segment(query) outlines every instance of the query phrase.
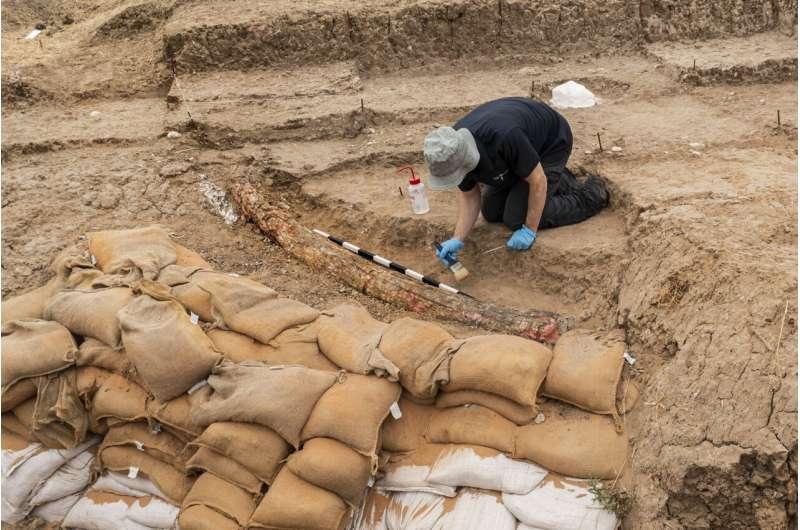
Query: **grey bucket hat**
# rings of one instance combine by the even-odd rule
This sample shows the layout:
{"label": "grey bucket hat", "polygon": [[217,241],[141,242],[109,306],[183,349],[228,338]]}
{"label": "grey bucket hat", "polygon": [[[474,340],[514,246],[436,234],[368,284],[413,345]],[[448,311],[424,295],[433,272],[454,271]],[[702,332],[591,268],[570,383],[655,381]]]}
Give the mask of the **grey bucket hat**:
{"label": "grey bucket hat", "polygon": [[477,166],[480,156],[474,139],[470,131],[465,128],[457,130],[450,127],[440,127],[427,135],[424,141],[424,157],[430,171],[429,187],[434,190],[445,190],[457,186],[468,172],[472,171]]}

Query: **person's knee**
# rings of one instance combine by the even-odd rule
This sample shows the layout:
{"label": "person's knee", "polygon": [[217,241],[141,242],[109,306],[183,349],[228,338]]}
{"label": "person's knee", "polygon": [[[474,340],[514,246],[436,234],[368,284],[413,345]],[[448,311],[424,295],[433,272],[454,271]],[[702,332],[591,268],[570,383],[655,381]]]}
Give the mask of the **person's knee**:
{"label": "person's knee", "polygon": [[494,223],[500,222],[502,219],[502,206],[500,205],[494,204],[490,201],[483,200],[481,207],[481,213],[484,218],[487,222]]}

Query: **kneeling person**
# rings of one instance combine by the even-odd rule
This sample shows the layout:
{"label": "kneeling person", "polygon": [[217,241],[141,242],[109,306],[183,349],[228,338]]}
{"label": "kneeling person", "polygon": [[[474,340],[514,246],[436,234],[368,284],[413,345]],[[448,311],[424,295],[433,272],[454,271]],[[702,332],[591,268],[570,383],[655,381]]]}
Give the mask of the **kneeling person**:
{"label": "kneeling person", "polygon": [[592,176],[585,182],[579,182],[566,167],[572,148],[572,133],[567,120],[546,104],[526,98],[512,97],[488,102],[478,107],[462,118],[452,127],[441,127],[428,134],[424,143],[424,156],[430,172],[429,187],[435,191],[458,187],[458,216],[453,237],[442,244],[437,256],[445,263],[455,260],[480,211],[488,222],[502,222],[513,232],[506,245],[512,250],[528,250],[536,240],[537,230],[578,223],[594,215],[608,204],[608,193],[602,180]]}

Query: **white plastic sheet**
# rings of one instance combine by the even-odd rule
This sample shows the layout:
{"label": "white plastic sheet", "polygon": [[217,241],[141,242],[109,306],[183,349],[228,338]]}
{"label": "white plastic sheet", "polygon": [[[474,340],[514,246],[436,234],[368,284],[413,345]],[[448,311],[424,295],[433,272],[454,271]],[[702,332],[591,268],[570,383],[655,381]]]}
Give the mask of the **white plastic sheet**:
{"label": "white plastic sheet", "polygon": [[502,496],[503,503],[514,516],[530,529],[551,530],[615,530],[617,522],[615,514],[604,510],[589,491],[587,482],[574,479],[551,479],[544,481],[529,493],[524,495],[506,494]]}
{"label": "white plastic sheet", "polygon": [[551,105],[558,108],[584,108],[596,105],[598,101],[594,94],[581,84],[574,81],[569,81],[557,86],[552,89],[552,97],[550,101]]}
{"label": "white plastic sheet", "polygon": [[457,487],[464,486],[517,494],[527,494],[544,479],[548,472],[544,469],[532,463],[509,458],[498,451],[482,448],[476,449],[469,446],[453,446],[453,448],[443,451],[432,467],[427,479],[429,483]]}

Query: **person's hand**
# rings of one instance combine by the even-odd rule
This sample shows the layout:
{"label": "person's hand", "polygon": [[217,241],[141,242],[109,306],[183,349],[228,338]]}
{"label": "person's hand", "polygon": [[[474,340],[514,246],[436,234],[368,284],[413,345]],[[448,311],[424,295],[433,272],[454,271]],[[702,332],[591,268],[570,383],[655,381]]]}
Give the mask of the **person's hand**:
{"label": "person's hand", "polygon": [[441,248],[436,253],[437,258],[446,266],[450,266],[453,262],[457,261],[457,255],[464,247],[464,243],[457,239],[450,239],[440,244]]}
{"label": "person's hand", "polygon": [[507,243],[507,248],[514,250],[529,250],[535,241],[538,234],[526,226],[524,225],[515,231],[514,231]]}

